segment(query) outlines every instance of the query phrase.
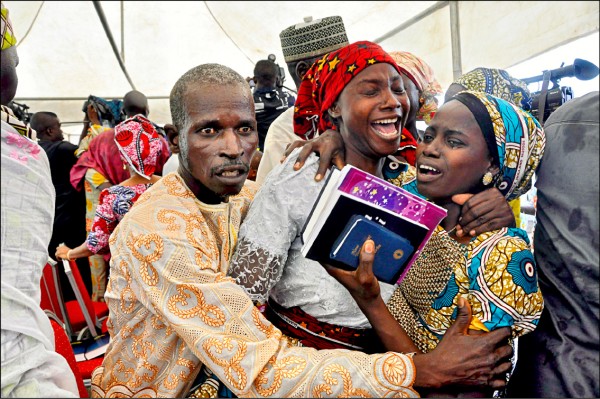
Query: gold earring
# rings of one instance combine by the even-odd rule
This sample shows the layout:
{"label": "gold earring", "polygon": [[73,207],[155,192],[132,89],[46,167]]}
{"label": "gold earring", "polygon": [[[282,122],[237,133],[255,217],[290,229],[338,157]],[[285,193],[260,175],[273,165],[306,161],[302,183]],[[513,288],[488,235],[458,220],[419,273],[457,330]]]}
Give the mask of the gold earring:
{"label": "gold earring", "polygon": [[483,185],[487,186],[488,185],[493,181],[493,177],[492,173],[488,171],[488,172],[485,173],[482,179],[482,181]]}
{"label": "gold earring", "polygon": [[126,170],[127,168],[127,164],[124,163],[123,166],[123,170]]}

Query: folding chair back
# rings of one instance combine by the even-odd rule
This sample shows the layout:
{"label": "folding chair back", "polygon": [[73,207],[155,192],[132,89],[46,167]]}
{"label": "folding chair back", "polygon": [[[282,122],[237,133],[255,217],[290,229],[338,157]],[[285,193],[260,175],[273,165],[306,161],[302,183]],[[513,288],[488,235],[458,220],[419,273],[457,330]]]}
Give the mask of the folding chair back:
{"label": "folding chair back", "polygon": [[48,261],[44,267],[42,277],[40,281],[41,293],[41,300],[40,305],[43,310],[49,311],[59,319],[64,325],[67,333],[70,338],[73,334],[73,330],[67,313],[64,299],[62,293],[57,267],[57,262],[48,257]]}
{"label": "folding chair back", "polygon": [[93,302],[79,272],[77,264],[75,260],[63,260],[63,267],[73,290],[89,331],[94,338],[99,335],[98,329],[101,328],[102,320],[106,318],[108,314],[108,308],[106,304],[101,302]]}

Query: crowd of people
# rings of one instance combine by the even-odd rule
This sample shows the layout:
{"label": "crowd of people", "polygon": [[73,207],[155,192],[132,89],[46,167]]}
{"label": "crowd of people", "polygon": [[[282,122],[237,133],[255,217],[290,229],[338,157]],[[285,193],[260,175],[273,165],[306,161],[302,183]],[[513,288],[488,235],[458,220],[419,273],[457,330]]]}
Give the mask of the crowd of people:
{"label": "crowd of people", "polygon": [[[40,278],[48,258],[77,260],[93,300],[106,302],[111,343],[91,378],[90,397],[398,397],[599,397],[598,192],[598,91],[565,103],[543,125],[531,115],[531,96],[525,84],[501,69],[480,67],[461,76],[447,88],[442,106],[437,98],[444,93],[426,59],[406,51],[388,51],[369,41],[349,42],[342,18],[335,15],[290,26],[280,33],[284,58],[298,94],[283,92],[280,72],[272,60],[258,61],[250,82],[225,64],[201,64],[179,76],[169,95],[171,121],[161,126],[150,119],[147,97],[135,89],[123,96],[124,119],[113,126],[103,126],[96,109],[88,104],[79,145],[65,141],[59,116],[46,110],[36,111],[28,125],[17,119],[8,106],[16,93],[18,54],[8,11],[2,2],[2,211],[2,397],[78,397],[77,382],[64,357],[56,353],[49,319],[40,306]],[[444,208],[447,213],[400,284],[378,282],[371,268],[379,244],[368,238],[361,247],[359,267],[351,272],[303,257],[301,232],[332,168],[350,164]],[[535,175],[539,199],[533,249],[527,233],[520,228],[518,198],[530,189]]]}

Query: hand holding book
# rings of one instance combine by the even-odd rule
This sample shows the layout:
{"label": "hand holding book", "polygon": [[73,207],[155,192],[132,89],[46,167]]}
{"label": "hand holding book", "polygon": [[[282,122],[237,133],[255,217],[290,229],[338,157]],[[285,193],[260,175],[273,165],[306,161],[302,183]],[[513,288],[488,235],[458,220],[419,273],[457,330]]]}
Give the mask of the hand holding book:
{"label": "hand holding book", "polygon": [[376,242],[368,238],[360,248],[358,267],[352,271],[345,270],[341,268],[322,263],[328,273],[344,286],[349,292],[367,318],[386,347],[392,347],[395,351],[406,353],[420,352],[402,328],[390,313],[380,294],[380,288],[379,281],[373,271],[373,266],[376,255]]}
{"label": "hand holding book", "polygon": [[330,259],[343,263],[353,269],[359,267],[359,253],[364,242],[373,240],[377,243],[373,251],[376,255],[372,267],[372,272],[378,280],[391,283],[397,278],[408,258],[412,255],[414,248],[408,240],[388,229],[367,214],[363,215],[355,215],[350,218],[342,232],[331,248]]}
{"label": "hand holding book", "polygon": [[345,270],[338,267],[322,263],[328,273],[344,286],[350,293],[361,309],[370,305],[378,299],[381,299],[379,282],[373,271],[373,263],[375,255],[375,244],[373,240],[369,239],[362,244],[358,267],[353,271]]}

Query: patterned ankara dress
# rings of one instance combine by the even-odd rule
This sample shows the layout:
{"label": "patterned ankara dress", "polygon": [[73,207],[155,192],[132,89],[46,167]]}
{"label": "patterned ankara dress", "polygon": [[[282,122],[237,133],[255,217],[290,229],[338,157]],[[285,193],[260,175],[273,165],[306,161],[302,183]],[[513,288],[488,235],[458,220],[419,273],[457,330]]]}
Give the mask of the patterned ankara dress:
{"label": "patterned ankara dress", "polygon": [[[510,326],[515,338],[535,329],[543,309],[543,298],[537,282],[537,272],[528,237],[524,230],[516,228],[504,228],[480,234],[465,245],[453,240],[442,227],[438,226],[424,250],[388,302],[388,308],[417,346],[424,352],[432,351],[456,317],[458,296],[464,296],[471,304],[473,315],[471,328],[486,331]],[[412,180],[401,187],[419,196],[416,188],[416,180]],[[414,168],[405,174],[414,175]],[[411,180],[404,175],[404,181]]]}
{"label": "patterned ankara dress", "polygon": [[110,260],[109,238],[112,233],[118,224],[137,200],[152,185],[151,183],[132,186],[126,186],[118,185],[109,187],[101,192],[98,205],[96,209],[96,213],[92,227],[86,241],[87,248],[96,254],[109,255],[105,257],[106,261]]}

